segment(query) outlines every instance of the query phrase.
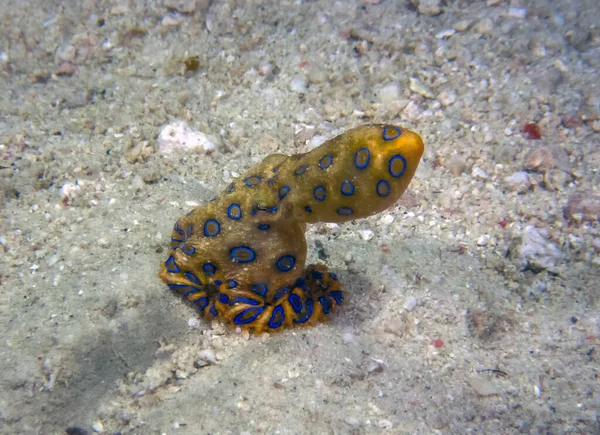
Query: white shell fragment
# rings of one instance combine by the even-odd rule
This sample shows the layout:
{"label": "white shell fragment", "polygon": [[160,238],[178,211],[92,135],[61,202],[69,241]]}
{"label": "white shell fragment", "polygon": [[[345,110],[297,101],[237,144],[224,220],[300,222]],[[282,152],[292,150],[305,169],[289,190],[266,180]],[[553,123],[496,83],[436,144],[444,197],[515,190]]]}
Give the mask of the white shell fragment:
{"label": "white shell fragment", "polygon": [[209,152],[215,149],[215,144],[210,141],[205,134],[192,128],[183,120],[176,120],[166,125],[161,130],[158,137],[158,148],[160,153],[165,154],[169,154],[176,151],[189,151],[201,148],[204,152]]}

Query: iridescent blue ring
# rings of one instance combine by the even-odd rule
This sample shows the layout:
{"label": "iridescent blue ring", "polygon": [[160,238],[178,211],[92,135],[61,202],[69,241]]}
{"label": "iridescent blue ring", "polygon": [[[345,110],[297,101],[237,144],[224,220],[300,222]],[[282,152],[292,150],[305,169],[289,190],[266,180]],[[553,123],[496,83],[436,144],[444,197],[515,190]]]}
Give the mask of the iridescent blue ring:
{"label": "iridescent blue ring", "polygon": [[227,210],[227,214],[230,219],[234,220],[238,220],[242,217],[242,213],[240,205],[234,203],[229,206]]}
{"label": "iridescent blue ring", "polygon": [[[354,160],[355,166],[359,169],[363,169],[367,167],[370,161],[370,152],[368,148],[360,148],[355,154]],[[363,163],[359,163],[361,159],[366,161]]]}
{"label": "iridescent blue ring", "polygon": [[341,188],[341,190],[340,188],[342,194],[346,196],[350,196],[354,193],[355,189],[354,185],[349,181],[347,180],[342,183]]}
{"label": "iridescent blue ring", "polygon": [[[205,223],[203,228],[205,237],[214,237],[218,235],[220,231],[220,225],[218,221],[214,219],[208,219]],[[210,224],[214,225],[214,228],[209,228]]]}
{"label": "iridescent blue ring", "polygon": [[288,272],[289,271],[294,267],[295,263],[295,257],[291,255],[285,255],[283,256],[277,260],[276,265],[279,270],[284,272]]}
{"label": "iridescent blue ring", "polygon": [[325,199],[326,195],[326,191],[324,186],[318,186],[314,188],[313,193],[314,197],[319,201],[323,201]]}
{"label": "iridescent blue ring", "polygon": [[203,271],[208,275],[214,275],[216,271],[216,267],[213,264],[209,263],[205,263],[203,266]]}
{"label": "iridescent blue ring", "polygon": [[395,139],[401,135],[401,130],[393,126],[385,126],[383,130],[383,139],[387,141],[389,141]]}
{"label": "iridescent blue ring", "polygon": [[275,329],[282,325],[284,318],[285,320],[285,313],[283,307],[280,305],[275,307],[272,314],[268,324],[270,328]]}
{"label": "iridescent blue ring", "polygon": [[246,177],[244,181],[245,181],[246,186],[250,187],[254,187],[255,186],[261,182],[261,178],[260,177],[256,175],[251,175],[253,176]]}
{"label": "iridescent blue ring", "polygon": [[337,209],[337,214],[341,216],[350,216],[353,214],[353,210],[351,208],[347,207],[341,207]]}
{"label": "iridescent blue ring", "polygon": [[250,248],[245,246],[236,247],[231,249],[230,253],[232,258],[234,262],[243,263],[247,263],[252,262],[256,257],[256,253]]}
{"label": "iridescent blue ring", "polygon": [[378,195],[381,197],[385,197],[389,195],[391,192],[391,188],[390,184],[386,181],[384,180],[380,180],[377,184],[376,190]]}
{"label": "iridescent blue ring", "polygon": [[325,169],[329,167],[332,163],[333,162],[333,158],[331,154],[326,154],[320,159],[319,163],[319,167],[322,169]]}
{"label": "iridescent blue ring", "polygon": [[[407,165],[407,163],[404,157],[400,155],[395,155],[390,159],[389,164],[389,170],[390,174],[394,177],[399,177],[403,175],[406,169]],[[393,169],[393,165],[396,160],[401,160],[403,164],[402,168],[400,171],[396,171]]]}

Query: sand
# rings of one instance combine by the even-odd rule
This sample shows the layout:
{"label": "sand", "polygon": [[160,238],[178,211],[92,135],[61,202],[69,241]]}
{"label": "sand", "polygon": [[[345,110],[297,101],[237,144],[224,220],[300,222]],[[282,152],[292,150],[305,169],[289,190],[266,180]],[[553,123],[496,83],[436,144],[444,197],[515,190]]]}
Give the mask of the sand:
{"label": "sand", "polygon": [[[600,395],[598,348],[600,341],[600,88],[597,81],[600,62],[600,13],[596,1],[358,1],[126,0],[42,1],[4,0],[0,6],[0,322],[0,432],[8,434],[259,434],[600,433]],[[222,191],[230,181],[272,152],[301,153],[352,127],[372,122],[395,123],[419,132],[428,146],[414,181],[398,205],[376,216],[339,225],[315,224],[308,230],[309,262],[324,258],[349,293],[349,300],[327,324],[256,337],[199,319],[194,309],[167,289],[157,276],[176,218]],[[160,141],[161,129],[184,122],[194,139],[184,145]]]}

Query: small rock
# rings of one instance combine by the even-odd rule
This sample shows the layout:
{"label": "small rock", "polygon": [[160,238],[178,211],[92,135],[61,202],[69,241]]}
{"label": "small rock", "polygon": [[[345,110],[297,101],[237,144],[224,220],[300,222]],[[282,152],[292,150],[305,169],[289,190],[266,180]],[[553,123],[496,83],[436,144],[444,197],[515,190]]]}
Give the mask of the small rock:
{"label": "small rock", "polygon": [[532,171],[540,172],[544,172],[548,170],[557,166],[557,163],[553,155],[552,151],[546,148],[538,148],[531,151],[527,156],[525,160],[525,169]]}
{"label": "small rock", "polygon": [[393,423],[391,421],[384,419],[380,420],[379,420],[377,424],[378,428],[383,429],[389,430],[390,429],[393,427]]}
{"label": "small rock", "polygon": [[213,350],[209,349],[204,349],[206,350],[203,350],[198,353],[198,357],[199,359],[208,363],[212,365],[212,364],[216,364],[216,356]]}
{"label": "small rock", "polygon": [[456,177],[459,177],[465,171],[466,167],[466,162],[464,158],[456,156],[448,160],[445,164],[446,168]]}
{"label": "small rock", "polygon": [[196,0],[164,0],[164,5],[167,9],[176,11],[180,13],[193,13],[196,8]]}
{"label": "small rock", "polygon": [[511,258],[516,265],[521,270],[531,269],[536,270],[555,269],[558,264],[564,261],[565,255],[558,247],[557,245],[547,240],[548,236],[547,232],[539,229],[533,226],[527,226],[524,230],[522,236],[513,241],[513,247],[510,251]]}
{"label": "small rock", "polygon": [[97,421],[92,425],[92,429],[97,433],[102,433],[104,432],[104,428],[102,422],[98,421]]}
{"label": "small rock", "polygon": [[189,127],[185,121],[181,120],[176,120],[162,128],[159,134],[157,142],[159,151],[163,154],[169,154],[175,151],[181,150],[186,151],[201,149],[207,153],[215,149],[214,143],[209,140],[205,134]]}
{"label": "small rock", "polygon": [[441,5],[441,0],[418,0],[418,12],[425,15],[432,16],[438,15],[442,12]]}
{"label": "small rock", "polygon": [[527,8],[521,7],[510,7],[507,15],[512,18],[523,19],[526,17],[527,13]]}
{"label": "small rock", "polygon": [[471,175],[475,178],[483,179],[484,180],[489,178],[486,172],[482,169],[478,167],[473,167]]}
{"label": "small rock", "polygon": [[371,230],[367,230],[359,230],[357,231],[361,238],[366,241],[370,241],[374,236],[374,232]]}
{"label": "small rock", "polygon": [[416,298],[412,296],[408,296],[405,301],[403,306],[406,311],[408,312],[412,311],[416,308],[417,304],[417,300]]}
{"label": "small rock", "polygon": [[400,99],[401,95],[401,90],[400,85],[396,82],[392,82],[382,87],[379,92],[379,96],[381,103],[387,106],[392,104]]}
{"label": "small rock", "polygon": [[430,89],[426,86],[418,79],[414,77],[410,77],[409,82],[409,86],[412,91],[417,93],[427,98],[433,99],[434,95]]}
{"label": "small rock", "polygon": [[444,90],[438,95],[438,99],[443,106],[445,107],[455,103],[457,96],[456,92],[453,90]]}
{"label": "small rock", "polygon": [[384,369],[384,361],[379,359],[375,359],[373,358],[369,364],[367,368],[367,373],[372,373],[376,372],[378,373],[383,371]]}
{"label": "small rock", "polygon": [[493,24],[492,20],[488,18],[485,18],[481,20],[474,26],[474,30],[478,33],[482,35],[487,37],[492,35],[493,25]]}
{"label": "small rock", "polygon": [[600,221],[600,195],[594,195],[584,194],[579,192],[571,195],[566,206],[563,211],[563,216],[567,219],[582,222],[587,222]]}
{"label": "small rock", "polygon": [[290,85],[290,89],[295,92],[300,93],[306,93],[307,91],[307,82],[304,78],[300,77],[296,77],[291,80]]}
{"label": "small rock", "polygon": [[500,392],[496,386],[489,381],[484,379],[478,378],[472,378],[467,381],[476,394],[481,397],[485,397],[499,394]]}
{"label": "small rock", "polygon": [[520,171],[514,173],[509,176],[504,178],[504,181],[508,188],[519,193],[524,193],[531,189],[532,184],[529,178],[529,174],[524,171]]}
{"label": "small rock", "polygon": [[394,222],[395,218],[393,215],[389,214],[385,214],[379,219],[380,223],[384,225],[388,225]]}
{"label": "small rock", "polygon": [[479,237],[476,243],[477,243],[477,246],[485,246],[488,244],[490,237],[491,236],[487,235],[484,234]]}

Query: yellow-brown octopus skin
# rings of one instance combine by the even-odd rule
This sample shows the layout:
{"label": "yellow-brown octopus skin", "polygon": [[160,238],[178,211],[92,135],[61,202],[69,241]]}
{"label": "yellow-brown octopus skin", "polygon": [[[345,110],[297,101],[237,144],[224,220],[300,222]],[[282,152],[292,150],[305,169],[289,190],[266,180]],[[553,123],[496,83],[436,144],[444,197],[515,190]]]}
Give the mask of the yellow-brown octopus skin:
{"label": "yellow-brown octopus skin", "polygon": [[305,266],[307,247],[304,233],[307,223],[326,222],[342,222],[372,215],[391,207],[404,192],[414,175],[424,150],[423,141],[417,133],[396,126],[375,124],[354,128],[326,142],[308,153],[289,156],[278,154],[271,155],[230,185],[216,198],[181,217],[174,226],[168,258],[161,265],[159,276],[171,289],[186,297],[208,318],[219,317],[233,325],[259,333],[324,321],[345,298],[337,277],[322,265]]}

